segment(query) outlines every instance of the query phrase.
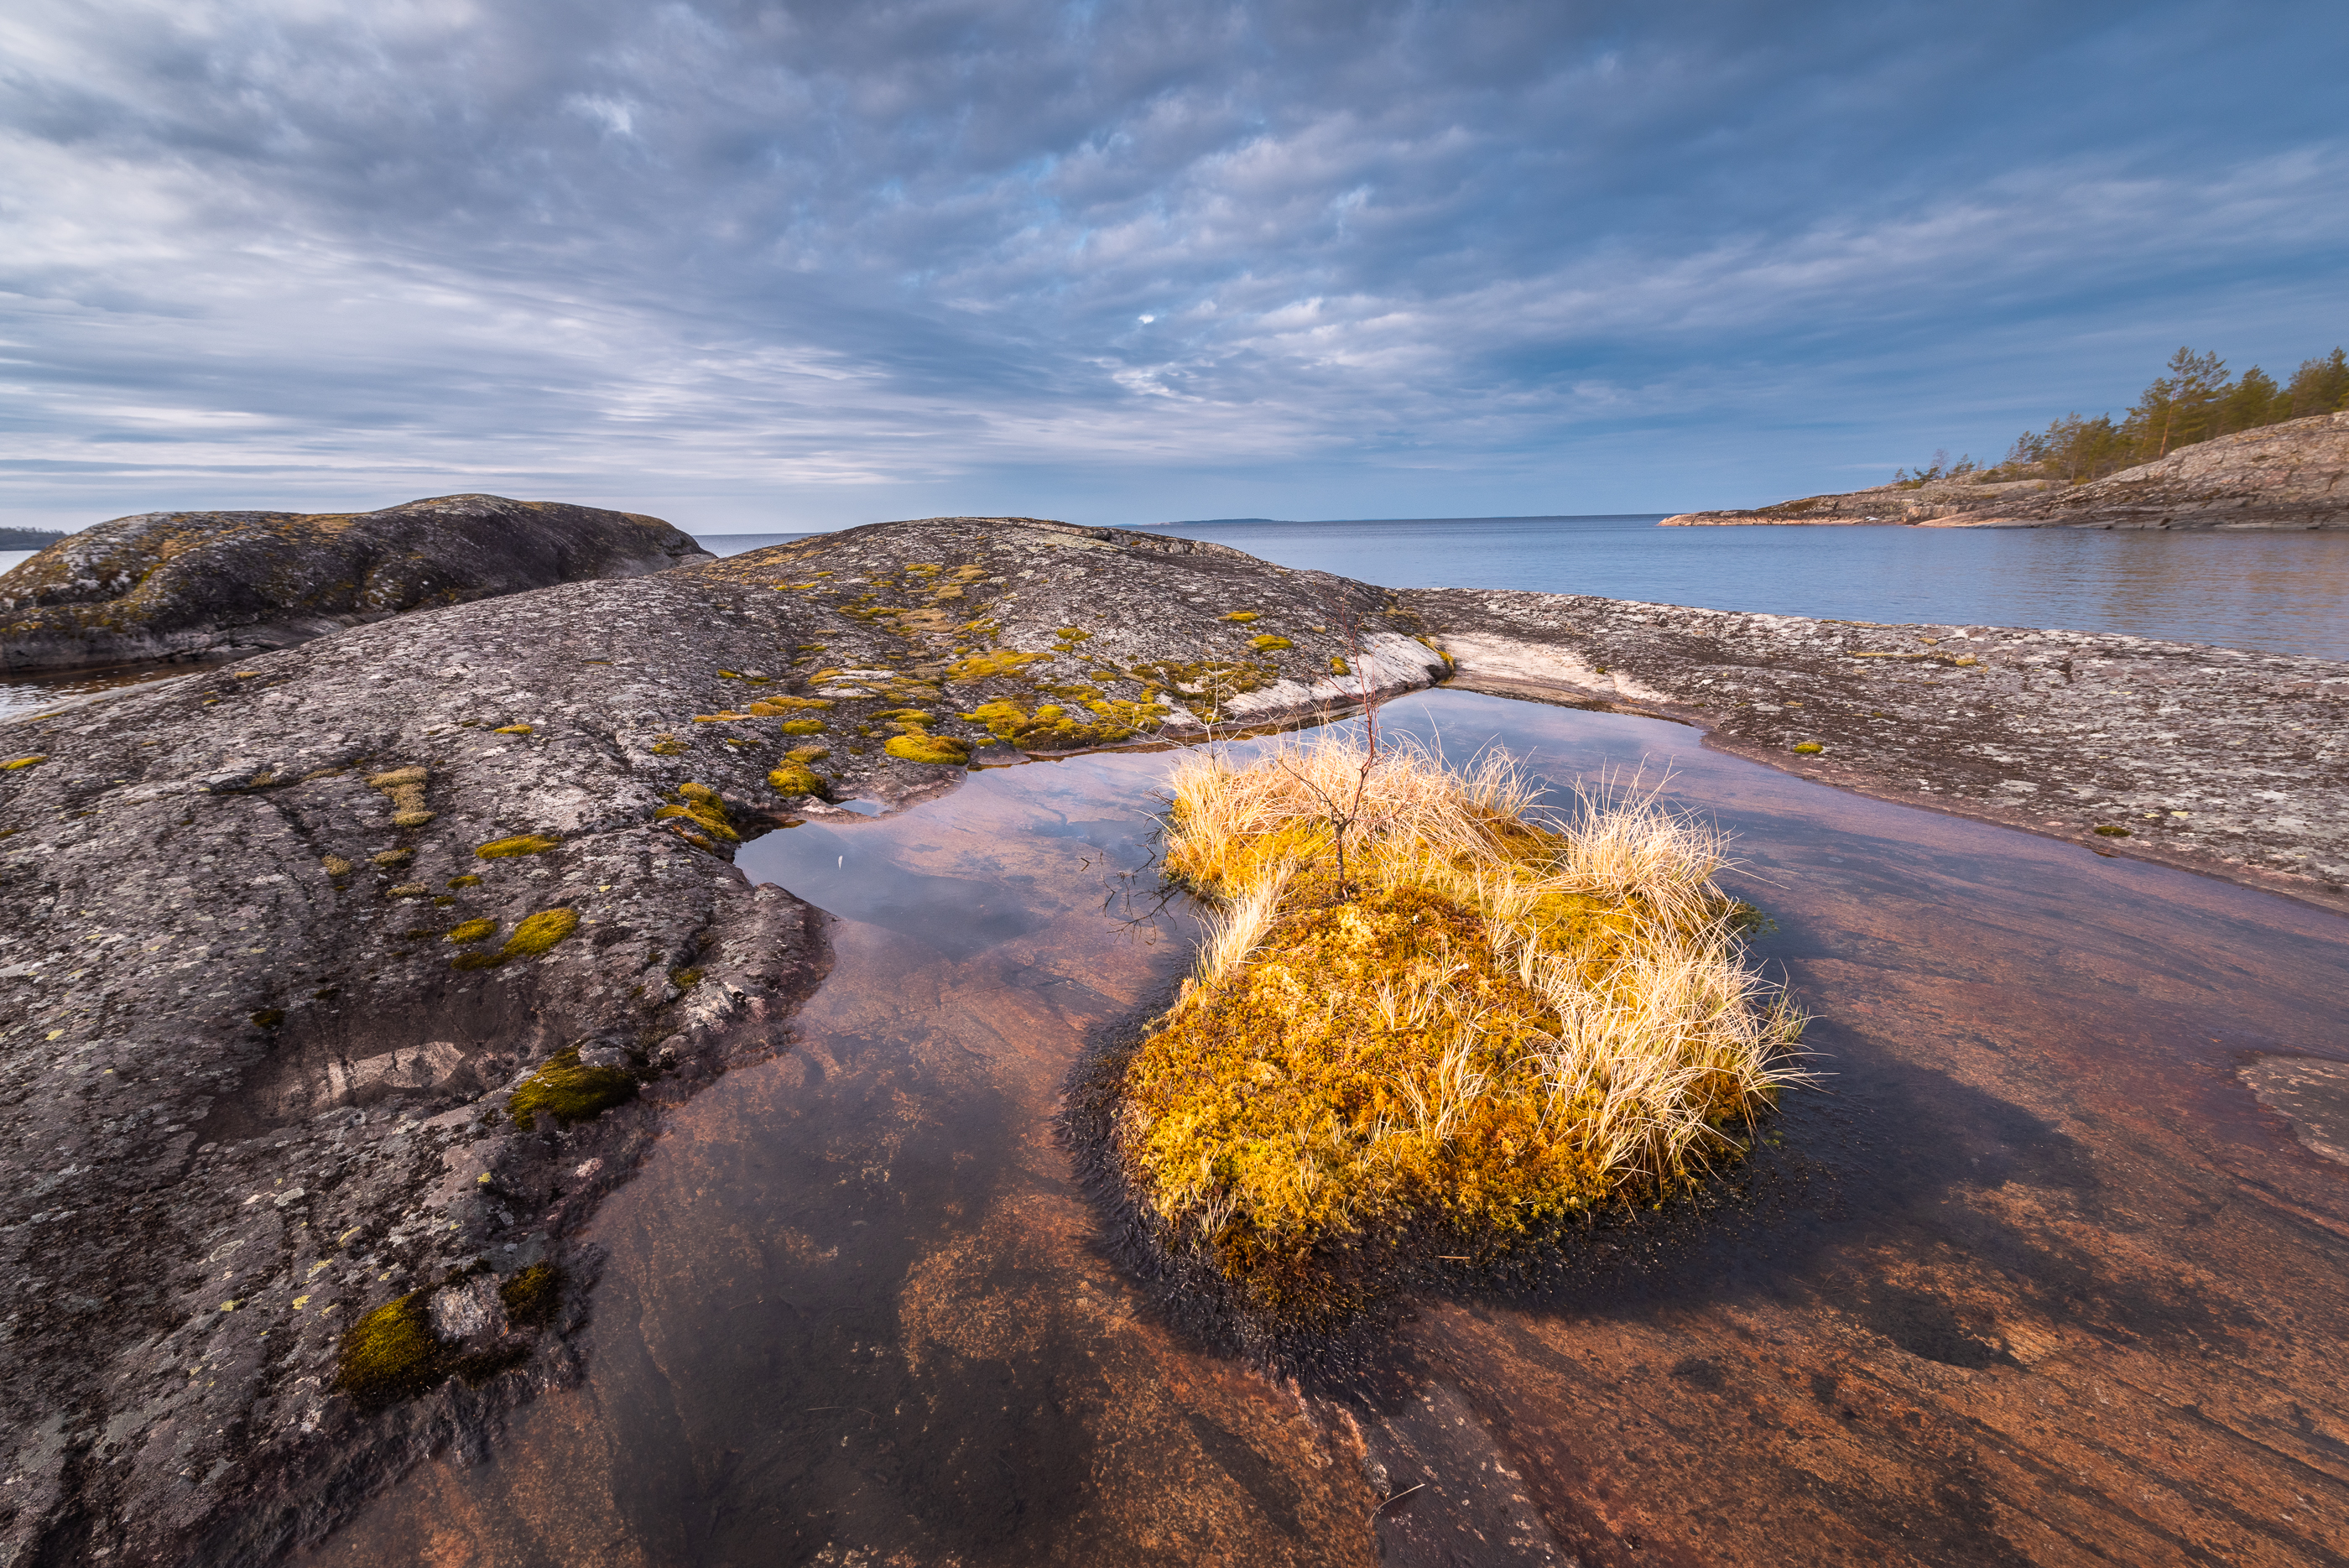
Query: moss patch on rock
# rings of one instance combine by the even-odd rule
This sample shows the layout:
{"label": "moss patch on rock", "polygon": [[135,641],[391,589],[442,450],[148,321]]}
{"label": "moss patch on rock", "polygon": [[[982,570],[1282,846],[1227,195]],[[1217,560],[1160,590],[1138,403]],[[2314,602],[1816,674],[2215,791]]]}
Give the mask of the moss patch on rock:
{"label": "moss patch on rock", "polygon": [[635,1097],[637,1088],[636,1078],[621,1068],[582,1066],[577,1047],[557,1054],[515,1089],[509,1104],[509,1112],[519,1130],[534,1131],[536,1116],[548,1115],[564,1127],[593,1119],[611,1108]]}
{"label": "moss patch on rock", "polygon": [[365,1314],[346,1332],[338,1347],[334,1386],[365,1408],[377,1409],[430,1390],[447,1375],[442,1366],[443,1347],[431,1327],[427,1292],[416,1290]]}
{"label": "moss patch on rock", "polygon": [[552,1322],[560,1304],[564,1276],[561,1269],[550,1262],[539,1262],[520,1271],[501,1283],[499,1291],[509,1322],[520,1327],[543,1328]]}
{"label": "moss patch on rock", "polygon": [[690,782],[678,785],[676,802],[659,807],[655,814],[656,820],[671,821],[688,836],[707,845],[713,839],[739,843],[740,835],[730,823],[728,811],[719,793],[706,785]]}
{"label": "moss patch on rock", "polygon": [[771,771],[767,776],[767,783],[780,794],[788,796],[821,795],[825,789],[824,781],[804,763],[797,761],[788,761]]}
{"label": "moss patch on rock", "polygon": [[477,846],[473,853],[479,859],[492,860],[543,853],[558,847],[562,841],[557,837],[545,835],[520,835],[490,841]]}
{"label": "moss patch on rock", "polygon": [[941,737],[916,732],[891,737],[883,747],[886,754],[903,761],[938,765],[962,766],[968,762],[972,751],[968,742],[950,737]]}

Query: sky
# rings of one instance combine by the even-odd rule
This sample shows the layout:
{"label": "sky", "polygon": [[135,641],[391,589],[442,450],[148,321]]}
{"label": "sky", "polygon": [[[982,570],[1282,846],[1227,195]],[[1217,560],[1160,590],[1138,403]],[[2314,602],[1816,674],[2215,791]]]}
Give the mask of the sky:
{"label": "sky", "polygon": [[1985,457],[2064,411],[2120,412],[2180,343],[2279,373],[2349,338],[2349,6],[2323,4],[1489,3],[916,0],[686,5],[647,0],[13,0],[0,11],[0,524],[65,528],[160,508],[357,509],[466,490],[649,511],[698,533],[802,529],[958,512],[1127,524],[1226,515],[1322,518],[1656,512],[1753,504],[1881,482],[1940,448]]}

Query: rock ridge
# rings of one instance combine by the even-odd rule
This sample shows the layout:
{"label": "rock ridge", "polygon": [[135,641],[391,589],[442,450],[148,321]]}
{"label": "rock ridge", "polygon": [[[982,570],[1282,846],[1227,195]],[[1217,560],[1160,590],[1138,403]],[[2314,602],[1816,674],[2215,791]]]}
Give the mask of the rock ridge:
{"label": "rock ridge", "polygon": [[368,513],[309,514],[259,511],[152,513],[115,519],[59,539],[0,577],[0,670],[57,670],[155,659],[222,658],[291,646],[327,632],[386,617],[574,580],[638,576],[710,556],[688,535],[657,518],[569,504],[462,494],[419,500]]}

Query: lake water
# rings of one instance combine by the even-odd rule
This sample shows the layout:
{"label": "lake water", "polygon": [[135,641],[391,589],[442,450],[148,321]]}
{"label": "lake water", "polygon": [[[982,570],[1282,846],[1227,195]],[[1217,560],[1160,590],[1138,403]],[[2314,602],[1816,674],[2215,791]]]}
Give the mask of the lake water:
{"label": "lake water", "polygon": [[[1302,522],[1247,521],[1155,524],[1150,530],[1216,541],[1286,566],[1327,571],[1389,587],[1513,588],[1728,609],[1883,622],[1987,624],[2110,632],[2349,660],[2349,532],[2214,535],[2136,531],[1836,527],[1660,528],[1651,514],[1629,515]],[[707,536],[705,546],[726,556],[807,535]]]}
{"label": "lake water", "polygon": [[1402,1564],[2335,1562],[2349,1496],[2338,1459],[2349,1413],[2334,1351],[2349,1330],[2349,1184],[2256,1104],[2237,1069],[2272,1053],[2344,1056],[2337,1000],[2349,978],[2349,921],[2262,894],[1987,825],[1870,801],[1706,750],[1686,727],[1438,691],[1389,704],[1387,723],[1462,759],[1495,742],[1516,751],[1562,801],[1577,778],[1611,769],[1672,770],[1669,795],[1740,835],[1733,888],[1776,919],[1759,949],[1810,1012],[1823,1087],[1789,1098],[1782,1147],[1740,1178],[1721,1210],[1594,1233],[1560,1273],[1527,1287],[1435,1289],[1338,1373],[1299,1386],[1193,1339],[1121,1264],[1051,1128],[1062,1082],[1090,1044],[1131,1024],[1186,964],[1190,916],[1179,906],[1126,924],[1116,875],[1148,868],[1150,809],[1173,755],[1126,753],[993,770],[902,815],[775,832],[743,847],[738,864],[832,910],[834,965],[780,1059],[733,1073],[677,1110],[636,1177],[605,1201],[587,1233],[611,1251],[585,1335],[585,1383],[539,1396],[485,1459],[432,1458],[314,1553],[336,1563],[537,1564]]}

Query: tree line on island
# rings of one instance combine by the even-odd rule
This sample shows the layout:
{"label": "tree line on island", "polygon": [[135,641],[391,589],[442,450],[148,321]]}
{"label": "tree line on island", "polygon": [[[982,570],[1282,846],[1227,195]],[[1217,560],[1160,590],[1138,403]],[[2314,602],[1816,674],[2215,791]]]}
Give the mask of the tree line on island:
{"label": "tree line on island", "polygon": [[1894,484],[1915,489],[1932,483],[1991,483],[2039,479],[2071,484],[2086,483],[2209,439],[2317,414],[2349,410],[2349,356],[2338,346],[2326,357],[2305,359],[2284,385],[2256,365],[2232,378],[2220,356],[2180,347],[2122,419],[2071,413],[2018,437],[2002,462],[1985,467],[1968,456],[1952,462],[1943,450],[1927,465],[1897,471]]}

